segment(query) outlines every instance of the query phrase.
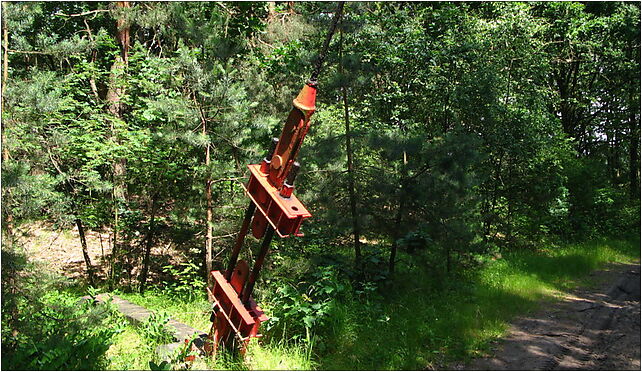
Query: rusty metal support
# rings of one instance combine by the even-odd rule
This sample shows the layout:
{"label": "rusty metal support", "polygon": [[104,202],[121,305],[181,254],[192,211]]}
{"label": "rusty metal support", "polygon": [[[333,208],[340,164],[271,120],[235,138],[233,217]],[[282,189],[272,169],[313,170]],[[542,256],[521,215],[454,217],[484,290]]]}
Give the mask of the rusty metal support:
{"label": "rusty metal support", "polygon": [[[251,199],[249,205],[246,211],[242,226],[232,251],[225,275],[225,279],[229,281],[231,280],[233,272],[236,266],[239,254],[248,231],[252,217],[255,212],[256,206]],[[270,149],[268,151],[262,162],[262,168],[269,169],[270,160],[275,150],[278,143],[278,138],[272,138]]]}
{"label": "rusty metal support", "polygon": [[295,161],[293,164],[289,174],[280,191],[279,195],[285,198],[290,198],[294,189],[294,181],[297,175],[300,168],[300,164]]}
{"label": "rusty metal support", "polygon": [[275,230],[269,224],[259,252],[259,253],[255,261],[254,266],[246,284],[241,299],[242,303],[246,304],[248,301],[252,292],[265,258],[268,252]]}
{"label": "rusty metal support", "polygon": [[256,207],[253,201],[250,201],[248,208],[246,210],[244,219],[239,233],[235,244],[232,251],[228,264],[225,277],[229,282],[237,262],[241,247],[242,247],[246,235],[247,235],[252,217],[255,211]]}

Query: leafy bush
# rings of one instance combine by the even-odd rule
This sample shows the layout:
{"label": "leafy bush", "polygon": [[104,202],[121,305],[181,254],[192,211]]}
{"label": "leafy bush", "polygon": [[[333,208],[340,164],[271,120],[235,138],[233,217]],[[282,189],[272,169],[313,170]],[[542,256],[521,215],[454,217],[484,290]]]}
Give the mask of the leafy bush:
{"label": "leafy bush", "polygon": [[150,316],[145,320],[141,326],[143,336],[148,340],[150,345],[158,345],[170,343],[173,341],[173,335],[174,331],[171,326],[167,326],[168,321],[170,320],[170,316],[164,311],[152,312]]}
{"label": "leafy bush", "polygon": [[298,287],[289,283],[280,283],[274,292],[274,297],[268,300],[271,312],[270,319],[266,328],[269,332],[286,334],[293,339],[299,340],[309,335],[310,329],[321,327],[325,325],[337,300],[348,293],[349,286],[346,282],[339,279],[337,269],[331,266],[323,266],[311,275],[312,279],[308,283],[303,283]]}
{"label": "leafy bush", "polygon": [[193,263],[185,262],[187,263],[182,263],[177,267],[169,265],[163,267],[165,273],[170,275],[175,279],[172,281],[163,281],[163,285],[162,292],[169,297],[179,298],[188,301],[192,301],[197,298],[202,296],[206,283],[199,272],[199,267]]}
{"label": "leafy bush", "polygon": [[568,178],[569,197],[568,222],[564,221],[564,215],[559,223],[565,228],[567,235],[570,230],[571,234],[584,238],[602,235],[617,235],[639,230],[639,200],[632,202],[628,199],[626,192],[621,188],[610,184],[602,166],[599,162],[588,159],[576,159],[568,165],[569,180]]}
{"label": "leafy bush", "polygon": [[[60,278],[43,276],[42,271],[36,271],[26,262],[19,270],[13,270],[11,279],[5,277],[3,271],[2,296],[2,369],[17,370],[83,370],[104,368],[107,362],[105,354],[112,342],[112,337],[123,329],[124,323],[110,303],[97,304],[79,299],[65,284]],[[8,267],[14,256],[7,254],[3,251],[3,269]]]}

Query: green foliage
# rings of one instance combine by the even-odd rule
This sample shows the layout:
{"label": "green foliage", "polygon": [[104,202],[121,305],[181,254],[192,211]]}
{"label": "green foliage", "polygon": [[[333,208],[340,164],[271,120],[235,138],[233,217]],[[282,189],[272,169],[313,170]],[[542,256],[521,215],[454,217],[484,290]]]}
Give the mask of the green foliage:
{"label": "green foliage", "polygon": [[169,343],[173,340],[174,329],[173,331],[170,326],[167,326],[167,322],[170,320],[170,316],[166,312],[160,311],[162,312],[152,312],[150,316],[141,324],[142,334],[147,340],[151,347]]}
{"label": "green foliage", "polygon": [[[503,321],[567,279],[620,255],[590,246],[535,254],[518,248],[539,248],[551,241],[639,233],[640,219],[640,40],[640,4],[563,2],[401,3],[348,3],[321,75],[316,112],[298,160],[304,165],[297,181],[297,193],[316,217],[304,223],[305,238],[275,242],[256,295],[271,316],[266,344],[257,346],[252,368],[313,368],[313,350],[323,362],[320,367],[422,368],[442,355],[469,355],[501,330]],[[135,2],[126,10],[107,2],[5,2],[2,9],[9,50],[2,100],[3,356],[3,364],[24,368],[98,368],[103,364],[78,364],[58,355],[57,347],[103,354],[112,337],[119,339],[119,356],[111,361],[114,368],[171,368],[146,354],[124,357],[127,346],[161,342],[163,316],[155,315],[143,328],[114,335],[107,325],[94,320],[81,331],[77,326],[96,309],[71,306],[66,292],[42,288],[40,301],[25,301],[17,293],[28,293],[36,286],[23,257],[16,253],[22,222],[44,219],[64,229],[79,218],[87,228],[113,232],[105,284],[132,301],[205,330],[210,324],[204,289],[206,228],[212,228],[214,267],[222,267],[247,201],[240,184],[248,178],[244,164],[260,161],[271,137],[276,136],[324,40],[335,3]],[[131,294],[147,247],[151,247],[149,294]],[[352,265],[353,201],[361,228],[362,258],[359,266]],[[347,174],[346,136],[350,136],[354,169]],[[233,358],[217,367],[248,367]],[[64,331],[71,335],[58,345],[48,344]],[[206,221],[207,191],[212,202],[211,221]],[[366,354],[390,343],[390,348],[376,355]],[[354,201],[347,189],[353,181],[356,194]],[[492,300],[513,311],[497,310]],[[56,301],[66,305],[47,311]],[[398,278],[387,267],[396,265]]]}
{"label": "green foliage", "polygon": [[162,291],[168,298],[182,299],[188,302],[192,302],[194,299],[202,297],[202,292],[206,285],[206,284],[199,272],[199,268],[196,264],[187,262],[188,263],[182,263],[177,267],[170,265],[163,267],[165,273],[171,276],[172,280],[163,282]]}
{"label": "green foliage", "polygon": [[[582,236],[598,236],[606,234],[625,234],[639,229],[639,214],[635,212],[639,209],[639,201],[631,203],[626,192],[610,184],[600,163],[589,159],[575,159],[569,166],[569,177],[568,184],[570,195],[568,202],[568,220],[566,224],[575,235]],[[563,227],[565,222],[561,221]]]}
{"label": "green foliage", "polygon": [[[123,330],[124,323],[111,303],[98,304],[82,299],[59,278],[52,277],[32,267],[13,253],[6,252],[3,247],[2,320],[2,368],[12,370],[44,370],[103,369],[107,364],[106,353],[113,341],[114,336]],[[11,271],[11,277],[4,277],[7,271]],[[12,263],[19,265],[11,267]]]}
{"label": "green foliage", "polygon": [[481,269],[444,277],[441,286],[434,270],[412,270],[397,273],[392,284],[384,291],[386,299],[376,301],[381,306],[373,306],[362,300],[341,301],[332,320],[333,332],[318,360],[320,369],[337,370],[356,367],[363,370],[441,368],[455,361],[462,362],[489,352],[492,343],[503,335],[514,316],[547,304],[559,298],[561,292],[590,280],[586,275],[608,262],[632,263],[639,258],[639,236],[627,240],[603,239],[581,243],[556,245],[549,243],[537,252],[522,250],[505,252],[500,259],[485,258]]}
{"label": "green foliage", "polygon": [[300,341],[305,337],[309,337],[309,333],[323,328],[328,322],[338,301],[348,293],[350,289],[348,283],[340,279],[337,270],[331,266],[321,267],[312,273],[310,280],[297,286],[287,283],[282,283],[277,286],[271,298],[267,299],[270,319],[265,329],[272,334]]}
{"label": "green foliage", "polygon": [[[312,350],[312,345],[304,343],[291,343],[279,342],[265,343],[261,345],[253,339],[248,346],[245,368],[249,370],[314,370],[318,367],[318,363],[313,359]],[[234,368],[237,369],[245,369],[243,368]]]}
{"label": "green foliage", "polygon": [[172,366],[170,362],[166,361],[162,361],[161,363],[157,364],[155,362],[151,361],[150,360],[149,365],[150,370],[157,371],[167,371],[172,370]]}

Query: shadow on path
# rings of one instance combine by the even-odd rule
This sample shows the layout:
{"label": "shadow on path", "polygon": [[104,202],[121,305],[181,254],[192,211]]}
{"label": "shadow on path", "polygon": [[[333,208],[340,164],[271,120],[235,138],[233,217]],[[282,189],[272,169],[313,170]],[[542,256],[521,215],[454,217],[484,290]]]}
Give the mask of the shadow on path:
{"label": "shadow on path", "polygon": [[640,265],[611,265],[606,269],[591,274],[599,283],[596,288],[580,289],[573,291],[560,303],[527,317],[519,318],[512,326],[507,337],[500,341],[496,352],[493,357],[474,360],[466,366],[458,365],[455,369],[483,370],[640,370]]}

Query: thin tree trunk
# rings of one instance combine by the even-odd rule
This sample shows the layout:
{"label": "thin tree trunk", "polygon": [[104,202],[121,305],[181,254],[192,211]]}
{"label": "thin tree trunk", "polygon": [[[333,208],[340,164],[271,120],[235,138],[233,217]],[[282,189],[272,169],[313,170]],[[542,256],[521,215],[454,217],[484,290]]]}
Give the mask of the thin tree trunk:
{"label": "thin tree trunk", "polygon": [[[361,266],[361,254],[359,217],[357,213],[357,198],[355,190],[353,153],[351,143],[351,138],[350,121],[347,88],[345,84],[341,87],[344,109],[345,133],[348,175],[348,188],[352,220],[354,241],[355,265],[358,270]],[[343,56],[343,33],[340,29],[340,60]],[[342,61],[339,65],[341,74],[344,74],[343,64]]]}
{"label": "thin tree trunk", "polygon": [[[484,218],[484,232],[485,236],[486,236],[490,236],[490,232],[492,227],[492,223],[494,219],[495,211],[497,202],[498,192],[501,176],[501,167],[504,155],[503,151],[499,157],[493,169],[494,171],[494,178],[490,178],[493,182],[493,189],[492,193],[488,202],[487,212]],[[485,237],[485,241],[487,238]]]}
{"label": "thin tree trunk", "polygon": [[[207,176],[205,186],[206,208],[206,224],[207,228],[206,233],[205,256],[205,263],[206,273],[208,280],[208,285],[210,284],[211,278],[209,274],[212,269],[212,245],[213,239],[212,235],[213,229],[212,225],[213,215],[213,202],[211,192],[211,188],[212,180],[209,172],[210,158],[210,145],[207,143],[205,155],[205,163],[207,171]],[[205,121],[203,127],[203,132],[206,133]]]}
{"label": "thin tree trunk", "polygon": [[442,129],[444,134],[448,132],[449,126],[448,108],[449,102],[449,94],[447,93],[444,98],[443,111],[443,120]]}
{"label": "thin tree trunk", "polygon": [[[8,80],[8,70],[9,66],[8,61],[9,56],[8,53],[8,27],[6,19],[6,11],[7,3],[3,1],[2,5],[3,15],[2,19],[3,37],[3,45],[4,49],[3,54],[3,69],[1,95],[2,95],[0,103],[2,112],[4,112],[4,101],[5,91]],[[10,155],[6,139],[6,120],[0,120],[1,124],[2,138],[1,136],[2,146],[2,159],[5,164],[9,159]],[[13,216],[7,208],[5,223],[5,231],[7,235],[7,240],[12,245],[13,235]],[[10,189],[6,192],[10,195]]]}
{"label": "thin tree trunk", "polygon": [[447,271],[445,271],[449,274],[451,271],[452,262],[451,257],[451,248],[450,243],[446,243],[447,245],[446,251],[447,263]]}
{"label": "thin tree trunk", "polygon": [[402,199],[400,200],[399,208],[398,208],[393,228],[391,251],[390,250],[389,262],[388,266],[389,276],[393,276],[395,269],[396,256],[398,248],[398,244],[397,242],[399,238],[399,227],[401,223],[402,215],[404,207]]}
{"label": "thin tree trunk", "polygon": [[[8,51],[9,47],[8,42],[8,27],[6,19],[6,9],[7,3],[3,1],[2,5],[3,15],[2,19],[3,39],[3,67],[2,86],[1,90],[2,96],[1,101],[2,107],[2,111],[4,111],[4,97],[6,86],[8,79]],[[5,160],[5,153],[4,155],[5,148],[3,148],[3,160]],[[3,143],[4,141],[4,130],[3,131]],[[4,128],[4,119],[2,122]]]}
{"label": "thin tree trunk", "polygon": [[[640,137],[640,124],[636,116],[639,111],[639,97],[635,100],[635,90],[639,89],[639,82],[635,78],[629,85],[629,169],[629,198],[632,200],[639,200],[640,194],[640,161],[638,151],[639,153]],[[635,51],[639,51],[639,47],[634,49],[633,43],[629,43],[629,55],[635,55]],[[639,55],[634,60],[639,61]]]}
{"label": "thin tree trunk", "polygon": [[85,234],[84,229],[82,222],[80,218],[76,218],[75,222],[77,226],[81,244],[83,253],[84,260],[87,267],[88,276],[90,285],[95,286],[95,280],[93,270],[88,252]]}
{"label": "thin tree trunk", "polygon": [[399,197],[399,206],[397,210],[393,227],[392,242],[389,260],[389,275],[392,276],[395,270],[395,264],[396,256],[398,248],[398,241],[400,237],[400,232],[403,213],[405,212],[406,194],[405,196],[406,189],[405,185],[406,181],[407,155],[405,150],[403,153],[403,167],[401,177],[401,185]]}
{"label": "thin tree trunk", "polygon": [[357,210],[357,196],[355,190],[355,184],[353,154],[351,144],[351,135],[349,119],[349,112],[347,95],[347,91],[345,87],[343,87],[343,95],[345,118],[346,140],[346,145],[348,173],[348,181],[350,204],[352,219],[354,240],[355,264],[358,268],[361,263],[360,231],[359,216]]}
{"label": "thin tree trunk", "polygon": [[[6,3],[2,2],[3,13],[4,17],[2,18],[3,38],[3,71],[2,90],[2,95],[4,96],[6,85],[8,78],[8,51],[9,47],[8,42],[8,27],[6,19]],[[4,105],[4,98],[3,96],[2,101]]]}
{"label": "thin tree trunk", "polygon": [[[609,176],[609,179],[614,186],[616,183],[615,178],[615,174],[613,166],[613,146],[614,148],[613,134],[615,130],[611,131],[611,129],[605,126],[604,133],[606,140],[606,149],[605,153],[606,157],[606,170]],[[613,121],[613,114],[612,116],[610,101],[607,101],[604,105],[605,116],[607,121]]]}
{"label": "thin tree trunk", "polygon": [[140,287],[139,289],[141,294],[144,293],[148,275],[149,269],[149,263],[151,251],[153,244],[154,235],[155,231],[155,218],[157,211],[157,204],[158,194],[153,194],[152,200],[150,222],[146,239],[145,255],[144,258],[143,266],[140,277]]}
{"label": "thin tree trunk", "polygon": [[[125,89],[120,80],[123,78],[128,59],[129,41],[130,28],[126,24],[126,20],[122,17],[116,20],[117,30],[117,38],[121,45],[121,53],[116,58],[111,68],[108,90],[106,96],[108,112],[114,116],[111,122],[111,132],[112,140],[118,144],[120,144],[115,124],[118,121],[122,120],[124,108],[121,98],[125,93]],[[121,158],[115,160],[112,166],[114,187],[113,186],[114,224],[114,235],[112,251],[112,262],[110,276],[110,289],[113,289],[113,281],[115,280],[117,268],[114,267],[120,251],[119,246],[119,209],[121,202],[126,201],[126,190],[124,181],[126,159]],[[118,1],[115,5],[120,8],[130,8],[129,1]]]}
{"label": "thin tree trunk", "polygon": [[114,191],[112,195],[113,199],[114,211],[113,234],[112,245],[109,280],[109,289],[113,290],[116,279],[117,263],[119,252],[119,247],[117,243],[119,239],[118,233],[119,229],[119,210]]}
{"label": "thin tree trunk", "polygon": [[101,261],[104,262],[104,255],[105,257],[104,251],[104,247],[102,238],[102,234],[103,233],[99,232],[99,239],[101,247]]}
{"label": "thin tree trunk", "polygon": [[[489,197],[486,193],[482,194],[484,195],[483,201],[481,209],[482,223],[482,227],[483,235],[482,237],[484,242],[488,242],[488,237],[490,233],[490,225],[488,217],[487,217],[489,213],[489,206],[490,204]],[[486,190],[486,188],[483,189]]]}
{"label": "thin tree trunk", "polygon": [[636,119],[636,109],[632,98],[634,94],[631,94],[629,124],[630,128],[629,141],[630,139],[629,148],[629,183],[630,185],[629,196],[631,200],[639,199],[640,193],[640,166],[639,159],[640,129],[639,123]]}
{"label": "thin tree trunk", "polygon": [[[506,227],[507,227],[506,234],[506,242],[512,242],[513,238],[514,231],[513,220],[514,207],[514,203],[508,202],[507,204]],[[508,161],[508,179],[513,179],[513,166],[510,161],[511,159],[509,156]]]}
{"label": "thin tree trunk", "polygon": [[622,148],[622,140],[620,135],[621,133],[619,127],[613,131],[613,184],[616,185],[620,183],[620,178],[622,166],[622,160],[620,151]]}
{"label": "thin tree trunk", "polygon": [[[209,274],[212,270],[212,254],[213,230],[212,226],[213,216],[213,202],[211,192],[212,179],[209,171],[209,167],[211,160],[211,148],[208,140],[205,150],[205,156],[206,176],[204,192],[206,203],[206,237],[204,249],[204,266],[206,270],[206,275],[208,286],[212,284],[210,275]],[[199,113],[202,126],[202,135],[207,137],[207,120],[203,107],[196,98],[196,92],[192,92],[193,101]],[[233,155],[235,152],[233,148]]]}
{"label": "thin tree trunk", "polygon": [[114,240],[112,237],[112,233],[110,230],[108,237],[108,244],[111,248],[111,253],[109,262],[108,287],[110,291],[114,289],[115,271],[114,265],[115,263],[115,253],[116,255],[115,248]]}

